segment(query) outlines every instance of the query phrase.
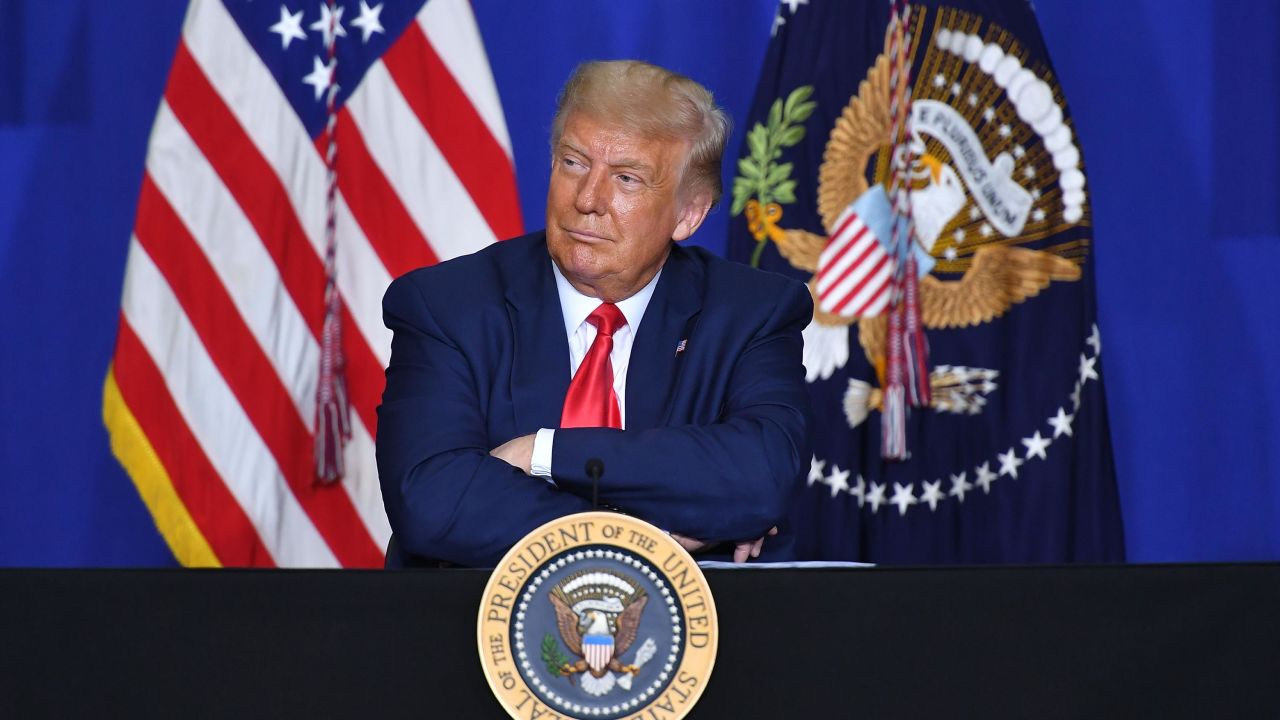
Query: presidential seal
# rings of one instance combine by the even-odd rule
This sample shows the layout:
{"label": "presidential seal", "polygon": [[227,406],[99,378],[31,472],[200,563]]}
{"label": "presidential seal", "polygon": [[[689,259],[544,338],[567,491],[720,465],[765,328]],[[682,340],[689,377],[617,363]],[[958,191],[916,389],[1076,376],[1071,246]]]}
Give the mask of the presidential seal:
{"label": "presidential seal", "polygon": [[526,536],[509,551],[491,575],[479,610],[477,640],[483,669],[496,698],[513,718],[578,718],[672,720],[684,717],[700,697],[714,665],[718,634],[715,606],[706,580],[693,558],[662,530],[635,518],[604,511],[575,514],[547,523]]}

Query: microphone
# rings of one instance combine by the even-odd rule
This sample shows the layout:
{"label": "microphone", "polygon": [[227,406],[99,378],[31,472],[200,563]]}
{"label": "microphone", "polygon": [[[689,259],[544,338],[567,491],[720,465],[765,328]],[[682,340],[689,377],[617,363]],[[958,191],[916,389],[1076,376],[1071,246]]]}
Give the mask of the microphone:
{"label": "microphone", "polygon": [[589,458],[585,464],[585,472],[592,482],[592,506],[593,510],[598,510],[599,506],[598,496],[600,479],[604,471],[604,464],[599,458]]}

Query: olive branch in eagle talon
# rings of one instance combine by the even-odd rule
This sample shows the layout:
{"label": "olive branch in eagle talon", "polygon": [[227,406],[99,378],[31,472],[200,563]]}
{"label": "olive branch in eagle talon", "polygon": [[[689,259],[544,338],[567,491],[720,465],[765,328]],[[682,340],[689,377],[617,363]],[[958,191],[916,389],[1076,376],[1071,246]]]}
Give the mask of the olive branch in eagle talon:
{"label": "olive branch in eagle talon", "polygon": [[756,123],[747,136],[749,156],[738,159],[739,175],[735,177],[732,190],[733,199],[731,215],[736,216],[745,210],[749,229],[757,243],[750,265],[757,268],[763,248],[769,239],[785,242],[784,231],[776,225],[782,216],[782,204],[794,203],[796,182],[791,177],[793,163],[779,163],[783,148],[794,146],[805,137],[805,129],[802,123],[809,118],[817,107],[817,103],[809,100],[814,90],[812,84],[795,88],[784,101],[780,97],[772,104],[766,124]]}
{"label": "olive branch in eagle talon", "polygon": [[544,636],[541,645],[541,655],[549,673],[554,675],[561,674],[567,676],[571,685],[573,684],[572,672],[568,670],[572,666],[568,657],[562,653],[552,633],[548,632]]}

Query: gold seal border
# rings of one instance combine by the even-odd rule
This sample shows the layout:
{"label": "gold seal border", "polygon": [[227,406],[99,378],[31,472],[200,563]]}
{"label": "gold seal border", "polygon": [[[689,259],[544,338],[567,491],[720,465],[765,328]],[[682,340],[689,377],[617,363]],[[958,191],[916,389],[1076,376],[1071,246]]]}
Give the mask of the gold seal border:
{"label": "gold seal border", "polygon": [[[510,637],[511,618],[517,610],[520,595],[531,578],[543,570],[548,559],[578,547],[612,547],[648,560],[670,586],[685,615],[681,638],[685,650],[664,691],[623,714],[622,718],[648,717],[650,708],[662,711],[664,720],[680,720],[695,706],[710,679],[718,646],[718,616],[707,580],[691,555],[665,532],[641,519],[609,512],[587,512],[565,516],[549,522],[529,533],[507,552],[491,574],[482,597],[477,618],[477,646],[483,671],[492,693],[512,718],[572,718],[577,717],[541,700],[520,674],[518,656]],[[692,638],[701,638],[704,646],[695,648]]]}

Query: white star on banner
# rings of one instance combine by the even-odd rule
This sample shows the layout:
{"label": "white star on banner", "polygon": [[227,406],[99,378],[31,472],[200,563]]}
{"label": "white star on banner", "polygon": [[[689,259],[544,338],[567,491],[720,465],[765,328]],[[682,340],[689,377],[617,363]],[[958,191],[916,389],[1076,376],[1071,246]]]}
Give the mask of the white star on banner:
{"label": "white star on banner", "polygon": [[1073,391],[1070,395],[1074,410],[1078,411],[1081,404],[1081,393],[1083,385],[1079,380],[1075,384]]}
{"label": "white star on banner", "polygon": [[332,81],[334,67],[333,62],[327,65],[318,57],[313,57],[313,68],[312,72],[303,78],[303,82],[313,86],[315,91],[315,100],[320,100],[324,93],[329,87]]}
{"label": "white star on banner", "polygon": [[309,29],[320,31],[323,35],[324,47],[328,48],[333,42],[335,37],[346,37],[347,33],[341,24],[344,7],[338,5],[331,14],[327,4],[321,2],[320,9],[321,18],[310,25]]}
{"label": "white star on banner", "polygon": [[1064,434],[1069,436],[1073,436],[1072,425],[1074,415],[1066,413],[1064,408],[1060,407],[1057,412],[1056,416],[1047,420],[1053,429],[1053,437],[1056,438]]}
{"label": "white star on banner", "polygon": [[836,497],[838,493],[849,490],[849,486],[847,480],[850,475],[850,470],[841,471],[837,465],[832,465],[832,472],[825,482],[831,486],[831,498]]}
{"label": "white star on banner", "polygon": [[1025,458],[1029,460],[1034,457],[1039,457],[1040,459],[1047,460],[1047,455],[1046,450],[1052,441],[1042,437],[1038,429],[1032,437],[1020,440],[1027,450]]}
{"label": "white star on banner", "polygon": [[857,482],[848,492],[857,499],[859,508],[864,506],[866,499],[866,483],[863,477],[859,474],[857,477]]}
{"label": "white star on banner", "polygon": [[1097,359],[1096,357],[1088,357],[1081,352],[1079,369],[1080,379],[1082,383],[1092,379],[1096,380],[1099,379],[1095,366]]}
{"label": "white star on banner", "polygon": [[985,462],[980,466],[975,468],[976,478],[976,485],[983,489],[984,494],[989,494],[991,485],[998,477],[996,473],[991,471],[989,467],[989,462]]}
{"label": "white star on banner", "polygon": [[807,479],[808,485],[811,486],[816,482],[821,481],[824,477],[824,471],[825,461],[817,459],[814,455],[811,460],[811,467]]}
{"label": "white star on banner", "polygon": [[901,515],[905,515],[908,506],[914,505],[918,502],[913,491],[914,482],[904,485],[894,482],[894,493],[889,502],[897,506]]}
{"label": "white star on banner", "polygon": [[[952,486],[948,494],[955,497],[962,503],[964,502],[965,494],[973,488],[973,484],[967,482],[966,477],[966,473],[962,471],[960,474],[952,474],[950,478]],[[989,492],[989,486],[990,480],[988,480],[986,486]],[[983,469],[987,468],[987,464],[984,463]]]}
{"label": "white star on banner", "polygon": [[386,33],[380,22],[380,14],[383,8],[383,2],[370,9],[365,0],[361,0],[360,16],[351,22],[352,26],[361,29],[363,34],[362,39],[362,43],[367,43],[374,33]]}
{"label": "white star on banner", "polygon": [[1092,326],[1090,337],[1086,341],[1087,344],[1093,347],[1095,355],[1100,355],[1101,349],[1100,333],[1097,325],[1095,322]]}
{"label": "white star on banner", "polygon": [[928,503],[931,511],[936,511],[937,504],[940,500],[944,500],[946,496],[941,490],[941,480],[937,480],[931,483],[922,481],[923,491],[919,501]]}
{"label": "white star on banner", "polygon": [[1008,475],[1016,480],[1018,476],[1018,468],[1025,462],[1017,456],[1014,449],[1010,448],[1006,453],[996,455],[1000,463],[999,475]]}
{"label": "white star on banner", "polygon": [[795,14],[799,6],[808,4],[808,0],[781,0],[781,4],[788,6],[792,15]]}
{"label": "white star on banner", "polygon": [[303,11],[299,11],[291,16],[286,7],[282,5],[280,11],[280,20],[269,28],[270,32],[281,35],[282,47],[286,51],[293,39],[306,40],[306,35],[301,26]]}
{"label": "white star on banner", "polygon": [[867,504],[871,505],[873,513],[876,513],[881,505],[885,503],[885,497],[886,485],[872,481],[871,486],[871,490],[867,493],[866,498]]}
{"label": "white star on banner", "polygon": [[779,28],[785,24],[785,18],[782,16],[779,7],[779,13],[775,15],[771,29],[771,37],[776,35]]}

